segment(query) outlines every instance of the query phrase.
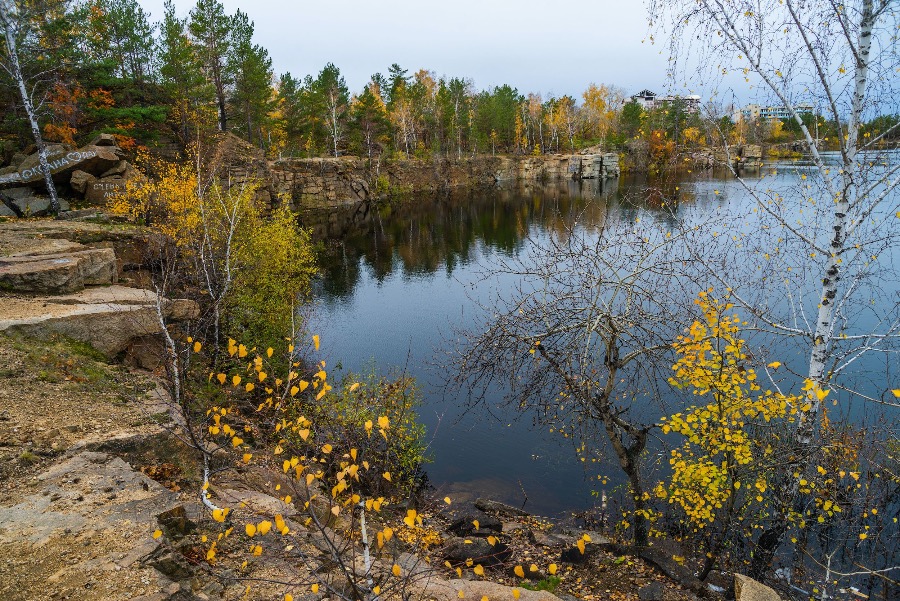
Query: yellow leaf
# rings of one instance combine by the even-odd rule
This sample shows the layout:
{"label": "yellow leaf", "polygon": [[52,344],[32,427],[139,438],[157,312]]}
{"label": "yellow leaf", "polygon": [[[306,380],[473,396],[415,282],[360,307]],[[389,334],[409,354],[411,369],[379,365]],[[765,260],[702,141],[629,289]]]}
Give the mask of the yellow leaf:
{"label": "yellow leaf", "polygon": [[315,350],[318,351],[320,347],[320,339],[318,335],[313,335],[313,341]]}
{"label": "yellow leaf", "polygon": [[283,601],[293,601],[293,597],[292,595],[288,593],[289,594],[285,594]]}
{"label": "yellow leaf", "polygon": [[258,526],[258,530],[261,535],[265,535],[271,530],[272,523],[268,521],[261,521]]}
{"label": "yellow leaf", "polygon": [[306,441],[310,433],[310,429],[303,429],[298,432],[298,433],[303,440]]}
{"label": "yellow leaf", "polygon": [[476,530],[480,529],[480,522],[477,520],[473,520],[472,523],[474,526]]}
{"label": "yellow leaf", "polygon": [[248,453],[245,453],[243,456],[243,462],[245,463],[249,463],[252,458],[252,454]]}
{"label": "yellow leaf", "polygon": [[450,497],[445,497],[444,500],[445,503],[449,505],[452,503]]}
{"label": "yellow leaf", "polygon": [[392,574],[396,577],[400,577],[401,573],[401,568],[399,565],[395,564],[392,567]]}
{"label": "yellow leaf", "polygon": [[484,569],[480,563],[473,568],[473,572],[478,576],[484,576]]}
{"label": "yellow leaf", "polygon": [[195,342],[193,346],[193,350],[195,353],[199,353],[202,347],[201,343],[198,341],[196,342]]}
{"label": "yellow leaf", "polygon": [[777,369],[781,364],[781,362],[776,361],[769,363],[768,366],[773,369]]}
{"label": "yellow leaf", "polygon": [[245,525],[245,529],[247,536],[252,538],[256,533],[257,530],[255,525],[249,523]]}
{"label": "yellow leaf", "polygon": [[215,522],[224,522],[227,515],[228,509],[214,509],[212,513],[212,516]]}
{"label": "yellow leaf", "polygon": [[299,391],[300,389],[295,385],[296,386],[292,386],[290,390],[290,394],[292,397],[296,395]]}
{"label": "yellow leaf", "polygon": [[311,585],[311,591],[314,593],[318,593],[319,589],[319,587],[318,583],[315,583]]}
{"label": "yellow leaf", "polygon": [[524,570],[522,566],[518,565],[514,567],[514,574],[520,578],[524,578],[525,576]]}
{"label": "yellow leaf", "polygon": [[349,391],[352,392],[356,391],[360,386],[360,383],[356,382],[349,387]]}
{"label": "yellow leaf", "polygon": [[258,374],[258,378],[259,382],[263,382],[267,377],[267,374],[264,372],[259,372]]}
{"label": "yellow leaf", "polygon": [[458,593],[458,597],[459,599],[463,599],[465,596],[465,594],[463,590],[459,590]]}
{"label": "yellow leaf", "polygon": [[867,538],[867,534],[865,533],[860,533],[859,536],[860,540],[864,540]]}
{"label": "yellow leaf", "polygon": [[550,564],[548,568],[548,571],[550,575],[554,575],[557,573],[558,567],[556,564]]}
{"label": "yellow leaf", "polygon": [[383,477],[388,481],[391,481],[391,476],[390,472],[387,472],[387,471],[383,473]]}
{"label": "yellow leaf", "polygon": [[537,565],[535,564],[531,564],[529,568],[529,571],[532,572],[537,572],[539,569]]}
{"label": "yellow leaf", "polygon": [[340,514],[340,507],[338,506],[333,506],[331,509],[331,513],[337,516]]}
{"label": "yellow leaf", "polygon": [[491,546],[492,546],[496,545],[497,541],[496,537],[493,536],[489,536],[488,535],[487,540]]}
{"label": "yellow leaf", "polygon": [[519,589],[515,588],[513,589],[512,590],[512,594],[514,598],[514,599],[518,600],[520,598],[521,594]]}
{"label": "yellow leaf", "polygon": [[579,539],[576,544],[577,547],[580,553],[583,554],[585,553],[585,544],[583,539]]}
{"label": "yellow leaf", "polygon": [[891,390],[892,394],[897,398],[900,398],[900,389],[895,389]]}
{"label": "yellow leaf", "polygon": [[223,373],[219,373],[216,377],[220,384],[224,384],[226,380],[226,375]]}
{"label": "yellow leaf", "polygon": [[247,383],[245,386],[246,393],[247,392],[251,392],[255,387],[253,383]]}
{"label": "yellow leaf", "polygon": [[415,526],[415,523],[417,514],[416,510],[407,510],[407,516],[403,518],[404,523],[411,528]]}
{"label": "yellow leaf", "polygon": [[155,530],[152,536],[153,536],[153,539],[158,539],[162,536],[162,532],[160,529],[156,529],[158,530]]}
{"label": "yellow leaf", "polygon": [[269,347],[266,351],[267,357],[271,358],[273,354],[273,348]]}
{"label": "yellow leaf", "polygon": [[238,375],[234,375],[232,379],[232,383],[234,387],[237,387],[240,383],[242,378]]}
{"label": "yellow leaf", "polygon": [[238,348],[238,357],[243,358],[247,356],[247,350],[245,346],[246,345],[241,344]]}
{"label": "yellow leaf", "polygon": [[367,420],[364,425],[365,429],[368,434],[371,434],[371,431],[373,427],[373,423],[371,420]]}
{"label": "yellow leaf", "polygon": [[284,503],[289,505],[292,501],[292,499],[291,495],[286,495],[283,500],[284,500]]}
{"label": "yellow leaf", "polygon": [[331,445],[327,443],[323,445],[321,449],[323,453],[328,454],[332,452],[333,448]]}
{"label": "yellow leaf", "polygon": [[389,428],[389,418],[385,416],[381,416],[378,418],[378,422],[379,428],[386,430]]}

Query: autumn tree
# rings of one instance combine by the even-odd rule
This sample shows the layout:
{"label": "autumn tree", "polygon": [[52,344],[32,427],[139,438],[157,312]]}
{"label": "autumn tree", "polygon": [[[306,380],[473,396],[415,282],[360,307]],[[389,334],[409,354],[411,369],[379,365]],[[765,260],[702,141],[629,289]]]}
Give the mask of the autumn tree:
{"label": "autumn tree", "polygon": [[624,101],[624,94],[619,88],[603,85],[598,85],[591,83],[582,95],[583,102],[580,112],[582,123],[582,135],[584,139],[603,141],[610,132],[615,122],[616,116]]}
{"label": "autumn tree", "polygon": [[[758,225],[737,244],[697,250],[697,256],[719,255],[723,261],[708,262],[711,281],[732,291],[732,301],[746,312],[753,326],[770,333],[786,351],[789,347],[805,359],[798,376],[812,383],[801,406],[794,434],[795,462],[819,452],[824,423],[823,400],[813,391],[831,389],[837,402],[895,403],[882,377],[867,389],[858,387],[860,358],[874,353],[895,359],[900,331],[896,293],[884,289],[884,282],[900,280],[891,251],[900,241],[896,218],[900,213],[900,166],[879,151],[878,143],[887,133],[865,137],[864,122],[890,110],[897,92],[896,70],[900,64],[894,43],[898,16],[896,4],[887,0],[862,0],[846,3],[786,0],[724,3],[712,1],[660,2],[650,1],[651,12],[669,28],[672,58],[678,57],[677,64],[707,66],[699,72],[718,83],[728,72],[742,74],[767,93],[771,102],[783,106],[802,133],[813,167],[787,183],[778,177],[778,165],[767,170],[762,180],[754,181],[735,174],[742,189],[753,199],[752,213],[735,212],[724,218],[733,223],[752,218]],[[787,532],[790,501],[777,521],[761,535],[753,573],[763,574]],[[821,106],[837,126],[836,156],[823,153],[825,140],[817,139],[803,118],[804,106]],[[808,480],[809,459],[783,467],[784,483],[799,498],[802,480]]]}

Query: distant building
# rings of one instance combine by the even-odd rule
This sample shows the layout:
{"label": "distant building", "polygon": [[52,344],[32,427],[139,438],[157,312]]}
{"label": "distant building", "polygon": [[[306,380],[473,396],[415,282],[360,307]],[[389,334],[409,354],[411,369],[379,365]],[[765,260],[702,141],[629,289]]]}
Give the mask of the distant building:
{"label": "distant building", "polygon": [[646,89],[630,97],[632,101],[637,103],[645,110],[650,110],[656,108],[660,108],[678,101],[682,102],[686,112],[693,113],[699,112],[701,97],[696,95],[684,96],[672,95],[664,96],[660,96],[649,90]]}
{"label": "distant building", "polygon": [[676,95],[668,95],[670,96],[659,97],[655,100],[655,106],[660,107],[677,102],[681,102],[684,110],[689,113],[696,113],[700,110],[701,97],[697,95],[682,96]]}
{"label": "distant building", "polygon": [[657,95],[652,91],[645,89],[636,94],[631,96],[631,100],[637,103],[645,110],[649,110],[655,107],[655,99]]}
{"label": "distant building", "polygon": [[[767,106],[763,107],[756,104],[749,104],[740,110],[740,115],[745,121],[762,120],[783,120],[792,118],[791,112],[784,106]],[[806,113],[813,113],[815,108],[812,104],[799,104],[794,107],[797,112],[801,114]]]}

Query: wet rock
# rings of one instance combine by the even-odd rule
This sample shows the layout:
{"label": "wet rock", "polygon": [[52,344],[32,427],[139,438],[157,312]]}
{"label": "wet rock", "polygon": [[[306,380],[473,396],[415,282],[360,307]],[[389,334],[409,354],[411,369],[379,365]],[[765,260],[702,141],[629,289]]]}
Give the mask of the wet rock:
{"label": "wet rock", "polygon": [[493,546],[484,538],[473,538],[453,537],[447,541],[441,552],[442,556],[452,564],[464,564],[469,558],[476,564],[480,564],[485,567],[503,564],[511,557],[512,553],[508,546],[498,540]]}
{"label": "wet rock", "polygon": [[529,513],[523,510],[504,503],[488,499],[478,498],[474,503],[475,507],[483,511],[510,517],[525,517],[530,515]]}
{"label": "wet rock", "polygon": [[[480,512],[467,512],[456,519],[448,526],[447,531],[460,536],[485,536],[502,531],[502,523],[499,519]],[[476,530],[475,522],[479,522]]]}
{"label": "wet rock", "polygon": [[640,601],[664,601],[665,588],[661,582],[653,582],[640,588],[638,594]]}
{"label": "wet rock", "polygon": [[572,542],[559,536],[541,531],[531,531],[529,537],[533,543],[541,546],[554,548],[563,547]]}

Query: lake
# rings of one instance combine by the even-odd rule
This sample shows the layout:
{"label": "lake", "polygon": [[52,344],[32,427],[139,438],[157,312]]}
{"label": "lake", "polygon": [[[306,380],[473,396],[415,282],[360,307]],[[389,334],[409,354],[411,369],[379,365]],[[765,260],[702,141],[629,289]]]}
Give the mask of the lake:
{"label": "lake", "polygon": [[[481,302],[488,302],[495,289],[482,283],[482,273],[500,260],[517,257],[535,243],[576,221],[588,230],[606,219],[670,221],[676,218],[668,208],[678,204],[677,218],[690,222],[725,210],[746,208],[750,200],[742,185],[728,175],[708,172],[660,180],[625,176],[615,180],[520,185],[498,190],[467,191],[439,197],[424,196],[378,207],[365,205],[343,208],[324,217],[312,212],[301,219],[325,245],[322,274],[314,289],[315,304],[310,329],[320,335],[330,371],[338,366],[345,372],[405,370],[418,380],[425,398],[419,416],[427,428],[432,463],[426,467],[431,484],[443,493],[456,497],[489,496],[546,516],[586,509],[600,503],[595,493],[621,488],[620,470],[614,463],[586,465],[577,460],[571,440],[533,425],[530,417],[499,406],[502,390],[489,395],[487,407],[470,408],[465,394],[445,390],[445,349],[457,329],[471,324]],[[795,185],[807,168],[801,163],[789,163],[773,178],[785,186]],[[883,374],[885,358],[875,357],[872,362],[859,361],[859,366]],[[892,283],[887,295],[896,298],[897,282]],[[802,374],[803,358],[796,359],[793,366]],[[755,224],[741,223],[740,231],[753,230]],[[893,249],[895,263],[900,264],[900,255]],[[500,285],[515,286],[509,279]]]}

